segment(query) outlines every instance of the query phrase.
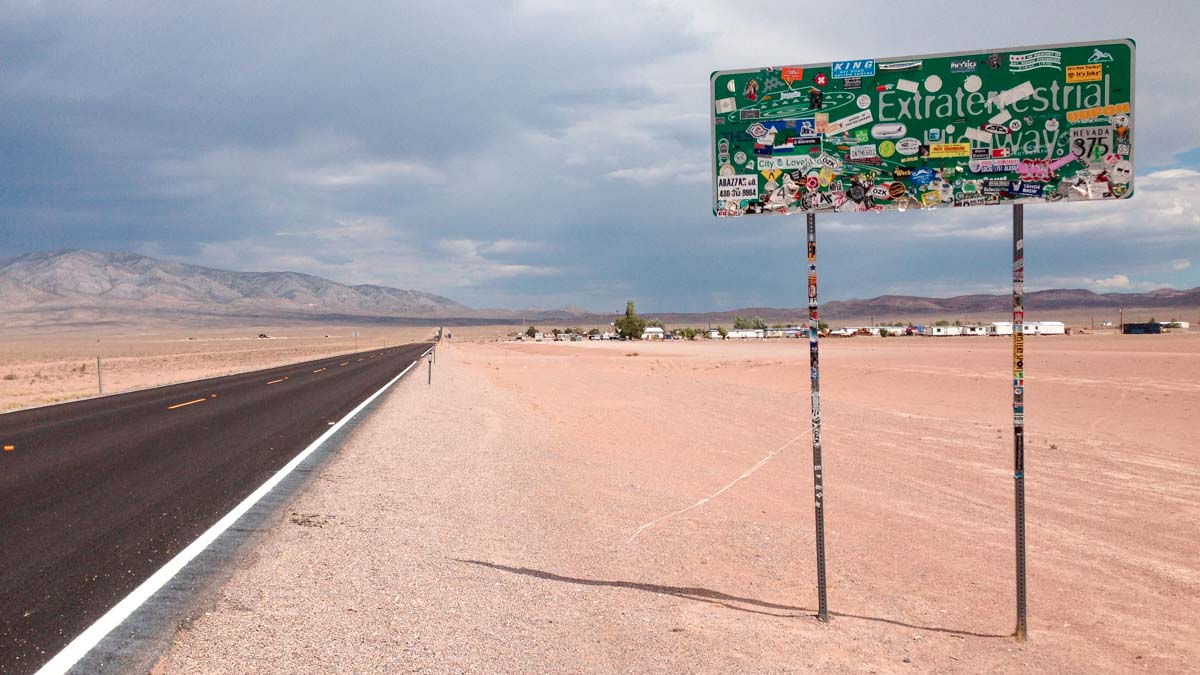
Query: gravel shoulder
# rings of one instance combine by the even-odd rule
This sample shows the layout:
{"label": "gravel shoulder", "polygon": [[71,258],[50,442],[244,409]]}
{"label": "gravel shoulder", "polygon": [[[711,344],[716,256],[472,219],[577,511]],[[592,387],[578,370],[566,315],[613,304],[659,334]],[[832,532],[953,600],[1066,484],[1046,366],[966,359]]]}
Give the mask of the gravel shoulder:
{"label": "gravel shoulder", "polygon": [[[247,554],[207,611],[183,628],[155,672],[619,671],[626,672],[790,671],[1187,671],[1200,661],[1200,547],[1196,538],[1200,457],[1181,431],[1200,400],[1196,341],[1147,354],[1120,352],[1094,342],[1032,342],[1029,437],[1032,643],[1012,642],[1011,427],[1005,432],[1006,345],[982,339],[946,346],[915,340],[822,344],[832,623],[816,622],[812,532],[811,450],[807,436],[807,344],[569,345],[451,344],[440,349],[432,387],[420,371],[403,382]],[[778,449],[773,460],[715,500],[631,536],[638,526],[697,502]],[[1146,380],[1137,397],[1112,382],[1132,373]],[[1107,413],[1119,398],[1128,425]]]}

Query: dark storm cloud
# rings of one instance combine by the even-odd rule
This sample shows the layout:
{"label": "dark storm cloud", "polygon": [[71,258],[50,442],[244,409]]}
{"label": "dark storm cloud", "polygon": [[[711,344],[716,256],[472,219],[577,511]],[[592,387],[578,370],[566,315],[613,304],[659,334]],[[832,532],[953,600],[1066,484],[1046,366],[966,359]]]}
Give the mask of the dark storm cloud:
{"label": "dark storm cloud", "polygon": [[[881,55],[1114,36],[1114,20],[1139,41],[1138,110],[1139,198],[1120,209],[1032,208],[1030,264],[1044,251],[1046,281],[1142,284],[1200,285],[1196,266],[1176,264],[1200,257],[1191,192],[1200,182],[1174,154],[1200,146],[1200,125],[1187,122],[1200,105],[1190,29],[1198,12],[1181,2],[1174,13],[1191,21],[1160,22],[1158,9],[1099,3],[1070,15],[1032,3],[1012,7],[1024,19],[980,33],[978,12],[934,3],[909,8],[938,16],[945,45],[876,21],[796,41],[797,26],[763,20],[727,3],[584,4],[372,3],[6,3],[0,12],[0,92],[6,107],[0,119],[0,255],[63,246],[128,249],[238,269],[295,269],[350,282],[376,282],[432,290],[477,306],[576,305],[605,309],[633,296],[653,308],[697,310],[752,304],[799,305],[802,219],[717,221],[709,215],[707,77],[712,69],[847,57],[853,43]],[[1005,284],[1007,211],[822,218],[822,285],[828,298],[994,288]]]}

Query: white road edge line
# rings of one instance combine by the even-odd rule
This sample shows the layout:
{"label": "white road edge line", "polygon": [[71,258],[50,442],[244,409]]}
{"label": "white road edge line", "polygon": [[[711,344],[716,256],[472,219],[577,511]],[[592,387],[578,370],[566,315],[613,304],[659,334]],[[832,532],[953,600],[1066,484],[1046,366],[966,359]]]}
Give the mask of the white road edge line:
{"label": "white road edge line", "polygon": [[66,673],[104,638],[166,584],[265,496],[302,462],[363,409],[398,381],[434,348],[431,346],[398,375],[361,403],[295,457],[235,507],[79,635],[37,671],[37,675]]}

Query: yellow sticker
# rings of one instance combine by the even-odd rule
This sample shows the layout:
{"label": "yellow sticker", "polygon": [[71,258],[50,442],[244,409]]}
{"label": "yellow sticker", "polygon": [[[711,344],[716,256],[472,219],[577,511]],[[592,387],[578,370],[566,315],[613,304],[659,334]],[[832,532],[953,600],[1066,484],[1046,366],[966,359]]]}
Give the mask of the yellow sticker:
{"label": "yellow sticker", "polygon": [[880,156],[885,158],[890,157],[895,153],[895,145],[891,140],[886,140],[878,145],[878,153]]}
{"label": "yellow sticker", "polygon": [[931,144],[929,147],[929,158],[935,158],[966,157],[970,156],[971,143],[945,143],[943,144]]}
{"label": "yellow sticker", "polygon": [[1103,80],[1103,64],[1095,63],[1097,64],[1090,64],[1067,66],[1066,71],[1066,79],[1067,83],[1072,83],[1098,81]]}

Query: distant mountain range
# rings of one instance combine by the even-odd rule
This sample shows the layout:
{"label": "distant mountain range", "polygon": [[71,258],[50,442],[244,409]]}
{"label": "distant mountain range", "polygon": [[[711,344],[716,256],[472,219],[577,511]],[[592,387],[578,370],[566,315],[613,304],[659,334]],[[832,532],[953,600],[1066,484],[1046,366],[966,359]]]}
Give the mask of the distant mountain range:
{"label": "distant mountain range", "polygon": [[[616,315],[569,308],[554,310],[479,310],[432,293],[373,285],[346,285],[316,276],[292,272],[234,272],[162,260],[131,253],[78,250],[60,250],[27,254],[0,261],[0,305],[18,324],[114,322],[147,317],[190,320],[194,317],[269,320],[349,320],[463,323],[515,323],[524,319],[553,325],[607,325]],[[872,316],[879,320],[914,320],[931,317],[963,318],[1002,317],[1011,310],[1011,296],[979,294],[942,298],[888,295],[862,300],[833,301],[821,304],[821,318],[832,321],[862,320]],[[1032,291],[1025,295],[1026,308],[1033,312],[1080,312],[1163,308],[1200,312],[1200,287],[1187,290],[1161,289],[1144,293],[1096,293],[1081,289]],[[731,323],[735,316],[761,317],[773,323],[803,321],[807,316],[806,308],[755,307],[707,313],[645,313],[674,325]]]}
{"label": "distant mountain range", "polygon": [[91,308],[116,307],[265,314],[341,314],[375,316],[434,317],[470,315],[474,310],[450,299],[429,293],[368,284],[349,286],[316,276],[292,272],[234,272],[157,259],[132,253],[79,250],[59,250],[30,253],[0,262],[0,299],[8,308],[46,305],[61,306],[79,305]]}

